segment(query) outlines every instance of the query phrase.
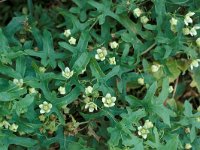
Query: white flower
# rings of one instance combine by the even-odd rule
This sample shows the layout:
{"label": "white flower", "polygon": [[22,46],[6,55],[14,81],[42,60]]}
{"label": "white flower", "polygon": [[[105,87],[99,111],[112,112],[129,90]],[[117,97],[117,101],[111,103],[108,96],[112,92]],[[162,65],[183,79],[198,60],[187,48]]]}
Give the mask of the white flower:
{"label": "white flower", "polygon": [[173,26],[176,26],[178,22],[178,20],[172,17],[170,20],[170,24]]}
{"label": "white flower", "polygon": [[71,38],[67,41],[72,45],[75,45],[76,43],[76,39],[73,37],[69,37]]}
{"label": "white flower", "polygon": [[196,59],[195,61],[194,59],[190,65],[191,70],[193,70],[193,67],[198,67],[199,65],[200,59]]}
{"label": "white flower", "polygon": [[39,67],[39,71],[42,73],[44,73],[46,71],[45,67]]}
{"label": "white flower", "polygon": [[191,17],[195,14],[194,12],[190,12],[186,14],[184,20],[185,25],[188,26],[190,24],[188,23],[193,23],[193,21]]}
{"label": "white flower", "polygon": [[13,123],[13,124],[9,126],[9,130],[14,131],[12,132],[17,132],[18,126],[17,124]]}
{"label": "white flower", "polygon": [[69,37],[71,35],[71,31],[72,30],[68,29],[64,31],[64,35],[67,37]]}
{"label": "white flower", "polygon": [[107,93],[105,97],[102,98],[102,102],[103,102],[105,107],[113,107],[115,105],[116,97],[112,97],[110,93]]}
{"label": "white flower", "polygon": [[52,108],[52,104],[45,101],[44,100],[43,104],[41,104],[39,105],[40,111],[41,115],[42,114],[50,112],[51,108]]}
{"label": "white flower", "polygon": [[192,148],[192,145],[189,143],[188,142],[185,146],[185,150],[186,148],[187,150]]}
{"label": "white flower", "polygon": [[35,94],[39,92],[34,88],[29,88],[29,93],[31,94]]}
{"label": "white flower", "polygon": [[89,112],[94,112],[92,111],[97,110],[97,106],[94,102],[90,102],[85,105],[85,109],[88,109],[89,107]]}
{"label": "white flower", "polygon": [[68,79],[72,77],[74,72],[72,71],[70,71],[69,67],[66,67],[64,71],[62,71],[62,76]]}
{"label": "white flower", "polygon": [[18,86],[21,87],[23,86],[23,79],[13,79],[13,83]]}
{"label": "white flower", "polygon": [[154,73],[158,71],[160,67],[160,65],[155,64],[157,65],[152,65],[151,67],[151,71]]}
{"label": "white flower", "polygon": [[146,139],[149,132],[147,128],[140,126],[138,128],[138,135],[142,136],[143,139]]}
{"label": "white flower", "polygon": [[184,35],[189,35],[190,33],[190,29],[188,28],[183,28],[182,31]]}
{"label": "white flower", "polygon": [[115,57],[111,57],[110,59],[109,57],[109,64],[112,65],[116,65],[116,62]]}
{"label": "white flower", "polygon": [[200,47],[200,39],[199,37],[196,41],[197,46]]}
{"label": "white flower", "polygon": [[86,88],[85,89],[85,94],[88,95],[92,94],[93,90],[93,87],[89,86]]}
{"label": "white flower", "polygon": [[190,35],[192,36],[196,36],[197,35],[197,31],[196,30],[200,29],[200,26],[195,26],[191,28],[190,31]]}
{"label": "white flower", "polygon": [[140,19],[141,23],[144,24],[148,24],[146,23],[150,20],[145,16],[142,16]]}
{"label": "white flower", "polygon": [[169,86],[169,93],[172,93],[174,89],[173,90],[173,86]]}
{"label": "white flower", "polygon": [[138,84],[143,85],[144,85],[144,78],[138,78],[137,82],[138,80]]}
{"label": "white flower", "polygon": [[135,8],[133,12],[136,17],[140,17],[142,13],[142,10],[138,8],[136,8],[136,10]]}
{"label": "white flower", "polygon": [[4,127],[4,128],[8,129],[10,125],[11,124],[7,121],[5,119],[2,123]]}
{"label": "white flower", "polygon": [[95,56],[96,59],[99,60],[104,61],[107,54],[107,51],[105,47],[100,48],[102,49],[97,49],[97,54]]}
{"label": "white flower", "polygon": [[112,50],[113,49],[120,47],[119,46],[119,44],[115,41],[111,42],[109,44]]}
{"label": "white flower", "polygon": [[144,126],[143,127],[147,129],[152,128],[153,128],[153,123],[151,122],[152,121],[146,120]]}
{"label": "white flower", "polygon": [[65,87],[60,86],[58,89],[59,93],[62,95],[66,94]]}
{"label": "white flower", "polygon": [[190,133],[190,128],[185,128],[185,133],[188,133],[186,134]]}

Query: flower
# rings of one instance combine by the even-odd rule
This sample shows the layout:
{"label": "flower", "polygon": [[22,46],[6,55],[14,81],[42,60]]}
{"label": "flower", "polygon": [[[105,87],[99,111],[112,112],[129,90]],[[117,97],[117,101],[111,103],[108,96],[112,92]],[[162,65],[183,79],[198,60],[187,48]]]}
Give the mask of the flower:
{"label": "flower", "polygon": [[64,71],[62,71],[62,76],[68,79],[72,77],[74,72],[72,71],[70,71],[69,67],[66,67]]}
{"label": "flower", "polygon": [[45,101],[44,100],[43,104],[41,104],[39,105],[40,111],[41,114],[48,113],[49,113],[52,107],[52,104]]}
{"label": "flower", "polygon": [[178,20],[172,17],[170,20],[170,24],[173,26],[176,26],[178,22]]}
{"label": "flower", "polygon": [[138,80],[138,84],[143,85],[144,85],[144,78],[138,78],[137,82]]}
{"label": "flower", "polygon": [[102,98],[102,102],[103,102],[105,107],[113,107],[115,105],[116,97],[112,97],[110,93],[107,93],[105,97]]}
{"label": "flower", "polygon": [[195,26],[191,28],[190,31],[190,35],[192,36],[196,36],[197,35],[197,31],[195,30],[200,29],[200,26]]}
{"label": "flower", "polygon": [[191,70],[193,70],[193,67],[198,67],[199,65],[200,59],[196,59],[195,61],[194,59],[190,65]]}
{"label": "flower", "polygon": [[200,46],[200,38],[197,38],[196,43],[199,48]]}
{"label": "flower", "polygon": [[105,47],[100,48],[102,49],[97,49],[97,54],[95,56],[96,59],[99,60],[104,61],[107,54],[107,51]]}
{"label": "flower", "polygon": [[190,18],[196,13],[192,12],[189,12],[185,15],[184,22],[187,27],[189,24],[189,23],[193,23],[193,20]]}
{"label": "flower", "polygon": [[39,67],[39,71],[42,73],[44,73],[46,71],[45,67]]}
{"label": "flower", "polygon": [[188,28],[183,28],[182,31],[184,35],[189,35],[190,33],[190,29]]}
{"label": "flower", "polygon": [[92,111],[97,110],[97,106],[94,102],[90,102],[85,105],[85,109],[88,109],[89,107],[89,112],[94,112]]}
{"label": "flower", "polygon": [[34,88],[29,88],[29,93],[31,94],[35,94],[39,92]]}
{"label": "flower", "polygon": [[191,149],[192,147],[193,146],[189,143],[188,142],[185,146],[185,149]]}
{"label": "flower", "polygon": [[68,29],[64,31],[64,35],[67,37],[69,37],[71,35],[71,31],[72,30]]}
{"label": "flower", "polygon": [[73,37],[69,37],[71,38],[67,41],[72,45],[75,45],[76,43],[76,39]]}
{"label": "flower", "polygon": [[173,86],[169,86],[169,93],[172,93],[174,89],[173,90]]}
{"label": "flower", "polygon": [[144,127],[140,126],[138,128],[138,135],[142,136],[143,139],[146,139],[149,132],[148,129],[143,126]]}
{"label": "flower", "polygon": [[65,87],[60,86],[58,89],[59,93],[62,95],[66,94]]}
{"label": "flower", "polygon": [[110,59],[109,57],[109,64],[112,65],[116,65],[116,62],[115,57],[111,57]]}
{"label": "flower", "polygon": [[158,71],[160,67],[160,65],[155,64],[157,65],[152,65],[151,67],[151,71],[154,73]]}
{"label": "flower", "polygon": [[2,123],[5,128],[8,129],[10,125],[11,124],[7,121],[5,119]]}
{"label": "flower", "polygon": [[89,86],[86,88],[85,89],[85,94],[88,95],[92,94],[93,90],[93,87]]}
{"label": "flower", "polygon": [[142,16],[140,19],[140,22],[143,24],[148,24],[146,23],[150,20],[145,16]]}
{"label": "flower", "polygon": [[23,86],[23,79],[13,79],[13,83],[18,86],[21,87]]}
{"label": "flower", "polygon": [[17,124],[13,123],[13,124],[9,126],[9,130],[14,131],[12,132],[17,132],[18,126]]}
{"label": "flower", "polygon": [[119,44],[115,41],[111,42],[109,44],[112,50],[113,49],[120,47],[119,46]]}
{"label": "flower", "polygon": [[136,17],[140,17],[142,13],[142,10],[138,8],[137,8],[133,10],[133,12]]}
{"label": "flower", "polygon": [[188,133],[186,134],[190,133],[190,128],[185,128],[185,133]]}
{"label": "flower", "polygon": [[147,129],[152,128],[153,128],[153,123],[151,122],[152,121],[146,120],[144,126],[143,127]]}

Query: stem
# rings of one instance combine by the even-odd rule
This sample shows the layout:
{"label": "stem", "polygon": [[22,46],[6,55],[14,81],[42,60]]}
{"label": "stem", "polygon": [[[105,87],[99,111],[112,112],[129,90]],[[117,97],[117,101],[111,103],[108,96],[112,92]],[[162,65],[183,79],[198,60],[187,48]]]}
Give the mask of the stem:
{"label": "stem", "polygon": [[156,46],[156,42],[154,43],[148,48],[144,51],[143,51],[141,55],[143,55],[148,52],[155,46]]}

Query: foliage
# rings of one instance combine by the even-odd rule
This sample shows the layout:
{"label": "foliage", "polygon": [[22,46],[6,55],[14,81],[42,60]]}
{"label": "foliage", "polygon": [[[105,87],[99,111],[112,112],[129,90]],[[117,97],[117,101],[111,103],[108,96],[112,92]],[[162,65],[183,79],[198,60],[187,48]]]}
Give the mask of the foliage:
{"label": "foliage", "polygon": [[[200,89],[200,58],[199,18],[200,16],[200,0],[89,0],[33,1],[29,0],[20,6],[17,2],[1,2],[2,14],[12,7],[16,13],[9,12],[6,16],[0,17],[1,22],[0,35],[0,133],[0,150],[15,149],[26,149],[30,150],[41,149],[99,150],[103,149],[118,150],[148,150],[155,149],[159,150],[200,149],[199,143],[200,115],[199,99]],[[8,3],[15,3],[13,7]]]}

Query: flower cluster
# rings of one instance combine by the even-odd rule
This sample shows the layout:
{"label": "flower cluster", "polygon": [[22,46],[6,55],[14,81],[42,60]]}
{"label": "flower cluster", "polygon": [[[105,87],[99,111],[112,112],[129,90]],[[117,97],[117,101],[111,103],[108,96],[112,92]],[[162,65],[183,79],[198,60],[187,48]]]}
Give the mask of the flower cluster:
{"label": "flower cluster", "polygon": [[142,136],[143,139],[146,139],[148,134],[149,134],[149,129],[152,128],[153,128],[153,123],[151,121],[147,120],[146,120],[143,126],[139,126],[138,129],[138,135]]}

